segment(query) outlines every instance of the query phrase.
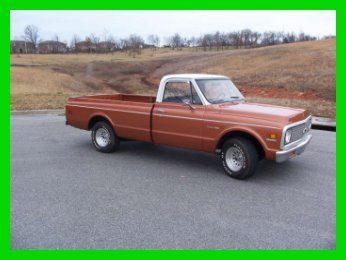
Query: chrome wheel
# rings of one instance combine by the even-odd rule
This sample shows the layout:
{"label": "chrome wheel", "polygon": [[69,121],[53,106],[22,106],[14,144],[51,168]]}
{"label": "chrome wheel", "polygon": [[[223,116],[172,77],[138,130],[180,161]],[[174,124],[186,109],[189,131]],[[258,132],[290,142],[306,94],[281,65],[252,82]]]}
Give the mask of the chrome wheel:
{"label": "chrome wheel", "polygon": [[226,163],[230,170],[234,172],[238,172],[239,171],[243,168],[245,159],[244,156],[243,152],[238,147],[234,146],[231,146],[227,151],[225,155]]}
{"label": "chrome wheel", "polygon": [[98,146],[102,147],[102,148],[107,146],[111,141],[110,133],[109,132],[106,128],[102,127],[96,130],[95,136],[95,140]]}

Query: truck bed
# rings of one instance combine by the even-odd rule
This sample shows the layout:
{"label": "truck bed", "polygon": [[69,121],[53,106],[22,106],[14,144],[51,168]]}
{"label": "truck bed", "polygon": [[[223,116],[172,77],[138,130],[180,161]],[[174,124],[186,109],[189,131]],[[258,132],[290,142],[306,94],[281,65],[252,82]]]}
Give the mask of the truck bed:
{"label": "truck bed", "polygon": [[102,102],[123,101],[133,102],[148,103],[155,103],[156,97],[154,96],[141,95],[129,94],[122,94],[118,93],[120,94],[100,95],[91,95],[78,97],[74,98],[70,98],[70,100],[74,100],[93,101],[97,102],[102,100]]}
{"label": "truck bed", "polygon": [[120,138],[134,139],[144,141],[151,141],[151,134],[150,130],[151,124],[151,112],[155,104],[156,97],[150,96],[127,94],[113,94],[111,95],[96,95],[76,97],[69,98],[66,107],[66,116],[68,124],[81,129],[90,130],[93,121],[100,117],[107,119],[110,123],[115,122],[117,124],[111,124]]}

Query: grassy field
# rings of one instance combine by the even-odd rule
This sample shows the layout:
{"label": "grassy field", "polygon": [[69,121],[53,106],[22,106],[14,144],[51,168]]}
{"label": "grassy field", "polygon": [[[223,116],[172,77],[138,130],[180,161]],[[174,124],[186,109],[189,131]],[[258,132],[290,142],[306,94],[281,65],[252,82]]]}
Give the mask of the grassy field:
{"label": "grassy field", "polygon": [[17,110],[55,108],[63,108],[68,96],[75,95],[122,92],[129,93],[155,94],[160,79],[163,75],[171,73],[215,73],[229,76],[250,101],[300,107],[309,109],[314,115],[330,117],[335,117],[335,40],[325,40],[321,41],[306,42],[251,49],[212,51],[205,52],[197,51],[192,48],[179,51],[164,48],[154,51],[149,49],[143,50],[142,54],[134,57],[122,52],[118,52],[111,54],[79,54],[49,55],[11,55],[11,110]]}

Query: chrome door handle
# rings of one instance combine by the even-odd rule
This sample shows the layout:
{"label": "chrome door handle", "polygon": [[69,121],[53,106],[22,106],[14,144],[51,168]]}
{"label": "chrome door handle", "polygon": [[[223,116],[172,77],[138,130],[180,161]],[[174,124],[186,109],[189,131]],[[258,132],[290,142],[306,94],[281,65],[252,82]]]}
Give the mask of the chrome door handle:
{"label": "chrome door handle", "polygon": [[160,109],[160,108],[156,111],[159,113],[164,113],[166,111],[164,109]]}

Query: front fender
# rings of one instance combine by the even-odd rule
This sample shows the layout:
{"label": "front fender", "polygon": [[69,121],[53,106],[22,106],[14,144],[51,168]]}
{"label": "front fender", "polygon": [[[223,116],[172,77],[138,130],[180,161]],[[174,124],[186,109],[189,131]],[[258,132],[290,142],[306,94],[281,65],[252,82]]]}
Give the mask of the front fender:
{"label": "front fender", "polygon": [[222,147],[218,146],[229,136],[233,134],[231,133],[243,133],[250,136],[255,139],[257,140],[257,141],[262,147],[266,158],[272,160],[274,155],[277,150],[274,146],[270,147],[266,141],[267,136],[272,132],[276,134],[277,134],[277,140],[275,145],[279,145],[281,138],[279,134],[278,130],[273,129],[272,131],[268,129],[260,131],[260,132],[253,129],[249,127],[243,126],[233,126],[235,127],[230,127],[223,130],[218,137],[217,144],[215,148],[215,149],[219,149]]}
{"label": "front fender", "polygon": [[263,148],[268,148],[268,147],[263,137],[257,133],[257,132],[250,128],[246,127],[231,127],[223,130],[218,137],[218,141],[217,143],[225,136],[232,133],[237,132],[243,132],[253,137],[261,144]]}

